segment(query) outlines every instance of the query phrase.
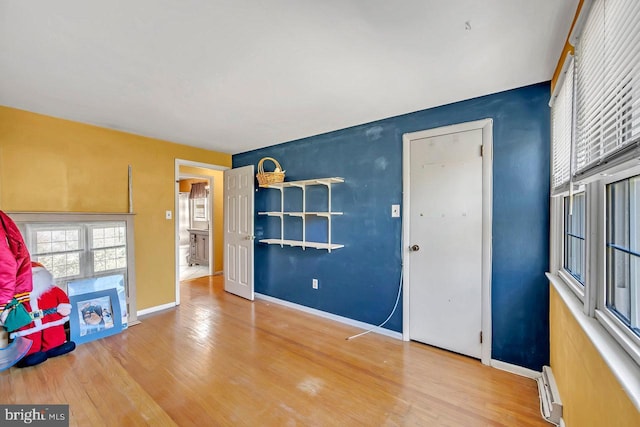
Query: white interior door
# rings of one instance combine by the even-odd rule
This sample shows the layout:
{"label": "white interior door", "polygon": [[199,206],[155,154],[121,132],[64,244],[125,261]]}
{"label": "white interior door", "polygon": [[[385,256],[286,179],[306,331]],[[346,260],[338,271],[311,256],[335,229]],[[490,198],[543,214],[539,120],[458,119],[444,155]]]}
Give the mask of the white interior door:
{"label": "white interior door", "polygon": [[409,258],[410,291],[409,310],[409,338],[415,340],[477,358],[482,356],[481,336],[482,326],[483,173],[481,151],[482,141],[482,129],[477,129],[413,140],[410,145],[410,211]]}
{"label": "white interior door", "polygon": [[250,300],[254,300],[254,277],[253,273],[254,255],[254,165],[224,171],[224,178],[224,231],[224,263],[225,287],[226,291]]}

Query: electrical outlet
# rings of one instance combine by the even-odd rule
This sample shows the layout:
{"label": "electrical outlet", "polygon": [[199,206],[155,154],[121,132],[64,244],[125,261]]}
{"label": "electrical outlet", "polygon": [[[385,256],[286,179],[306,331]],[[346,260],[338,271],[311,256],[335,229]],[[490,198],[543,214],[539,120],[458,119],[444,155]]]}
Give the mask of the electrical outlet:
{"label": "electrical outlet", "polygon": [[316,278],[312,279],[312,288],[314,289],[318,289],[318,279],[314,279]]}
{"label": "electrical outlet", "polygon": [[172,212],[171,210],[167,210],[165,213],[165,218],[168,220],[172,219]]}
{"label": "electrical outlet", "polygon": [[400,205],[398,204],[394,204],[391,208],[391,216],[394,217],[400,217]]}

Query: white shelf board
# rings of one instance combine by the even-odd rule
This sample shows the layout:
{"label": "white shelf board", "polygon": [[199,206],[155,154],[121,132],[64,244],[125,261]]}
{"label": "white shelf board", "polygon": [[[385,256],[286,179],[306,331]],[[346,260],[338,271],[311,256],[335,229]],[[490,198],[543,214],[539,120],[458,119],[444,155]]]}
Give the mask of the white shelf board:
{"label": "white shelf board", "polygon": [[334,183],[340,183],[344,182],[344,178],[338,177],[331,177],[327,178],[322,178],[305,180],[293,181],[289,181],[278,183],[274,183],[266,185],[260,187],[267,188],[277,188],[298,187],[302,187],[310,185],[328,185]]}
{"label": "white shelf board", "polygon": [[287,245],[285,246],[300,247],[307,248],[305,247],[320,249],[334,249],[343,248],[345,245],[337,244],[333,244],[329,245],[328,243],[312,242],[307,241],[305,242],[295,240],[269,239],[262,239],[258,242],[269,244],[276,244],[282,246]]}
{"label": "white shelf board", "polygon": [[306,215],[311,215],[323,217],[328,217],[332,215],[343,215],[343,212],[306,212]]}
{"label": "white shelf board", "polygon": [[327,217],[331,215],[343,215],[343,212],[288,212],[272,211],[267,212],[258,212],[259,215],[263,215],[279,217],[283,215],[293,216],[297,217],[301,217],[304,215],[312,216]]}
{"label": "white shelf board", "polygon": [[280,211],[272,211],[268,212],[258,212],[259,215],[264,215],[278,217],[282,217],[283,213]]}

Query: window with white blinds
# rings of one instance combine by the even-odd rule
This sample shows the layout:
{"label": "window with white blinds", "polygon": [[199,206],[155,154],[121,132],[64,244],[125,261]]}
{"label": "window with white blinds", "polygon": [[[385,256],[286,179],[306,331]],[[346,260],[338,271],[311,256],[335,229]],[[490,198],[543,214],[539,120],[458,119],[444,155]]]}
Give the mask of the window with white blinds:
{"label": "window with white blinds", "polygon": [[552,189],[556,190],[559,189],[569,182],[571,171],[571,157],[573,113],[573,91],[574,87],[573,78],[574,73],[573,58],[568,58],[569,63],[563,79],[560,83],[556,98],[552,102],[551,118],[552,122]]}
{"label": "window with white blinds", "polygon": [[623,359],[630,361],[628,373],[618,376],[624,388],[636,402],[640,402],[640,386],[625,379],[637,377],[640,372],[640,161],[640,31],[640,0],[584,0],[571,40],[575,47],[573,62],[565,62],[566,73],[558,79],[551,102],[552,157],[550,234],[552,282],[557,290],[567,291],[565,301],[577,302],[575,317],[592,325],[585,329],[609,366],[621,369]]}
{"label": "window with white blinds", "polygon": [[594,168],[618,156],[631,146],[636,145],[640,136],[640,24],[640,1],[616,0],[595,0],[590,11],[578,40],[576,48],[576,98],[577,120],[576,153],[576,173],[585,176],[590,175]]}

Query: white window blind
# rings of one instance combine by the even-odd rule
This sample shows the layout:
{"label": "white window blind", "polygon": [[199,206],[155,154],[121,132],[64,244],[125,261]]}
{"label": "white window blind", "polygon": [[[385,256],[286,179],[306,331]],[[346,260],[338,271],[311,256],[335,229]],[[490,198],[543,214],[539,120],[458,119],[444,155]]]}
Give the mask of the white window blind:
{"label": "white window blind", "polygon": [[590,11],[576,45],[577,99],[576,174],[589,175],[589,171],[621,154],[628,147],[637,142],[640,135],[640,24],[640,1],[616,0],[595,0]]}
{"label": "white window blind", "polygon": [[573,120],[573,91],[574,87],[573,80],[574,73],[573,58],[568,58],[569,63],[563,79],[557,83],[561,85],[553,102],[551,111],[552,117],[552,189],[559,189],[569,182],[571,171],[571,152]]}

